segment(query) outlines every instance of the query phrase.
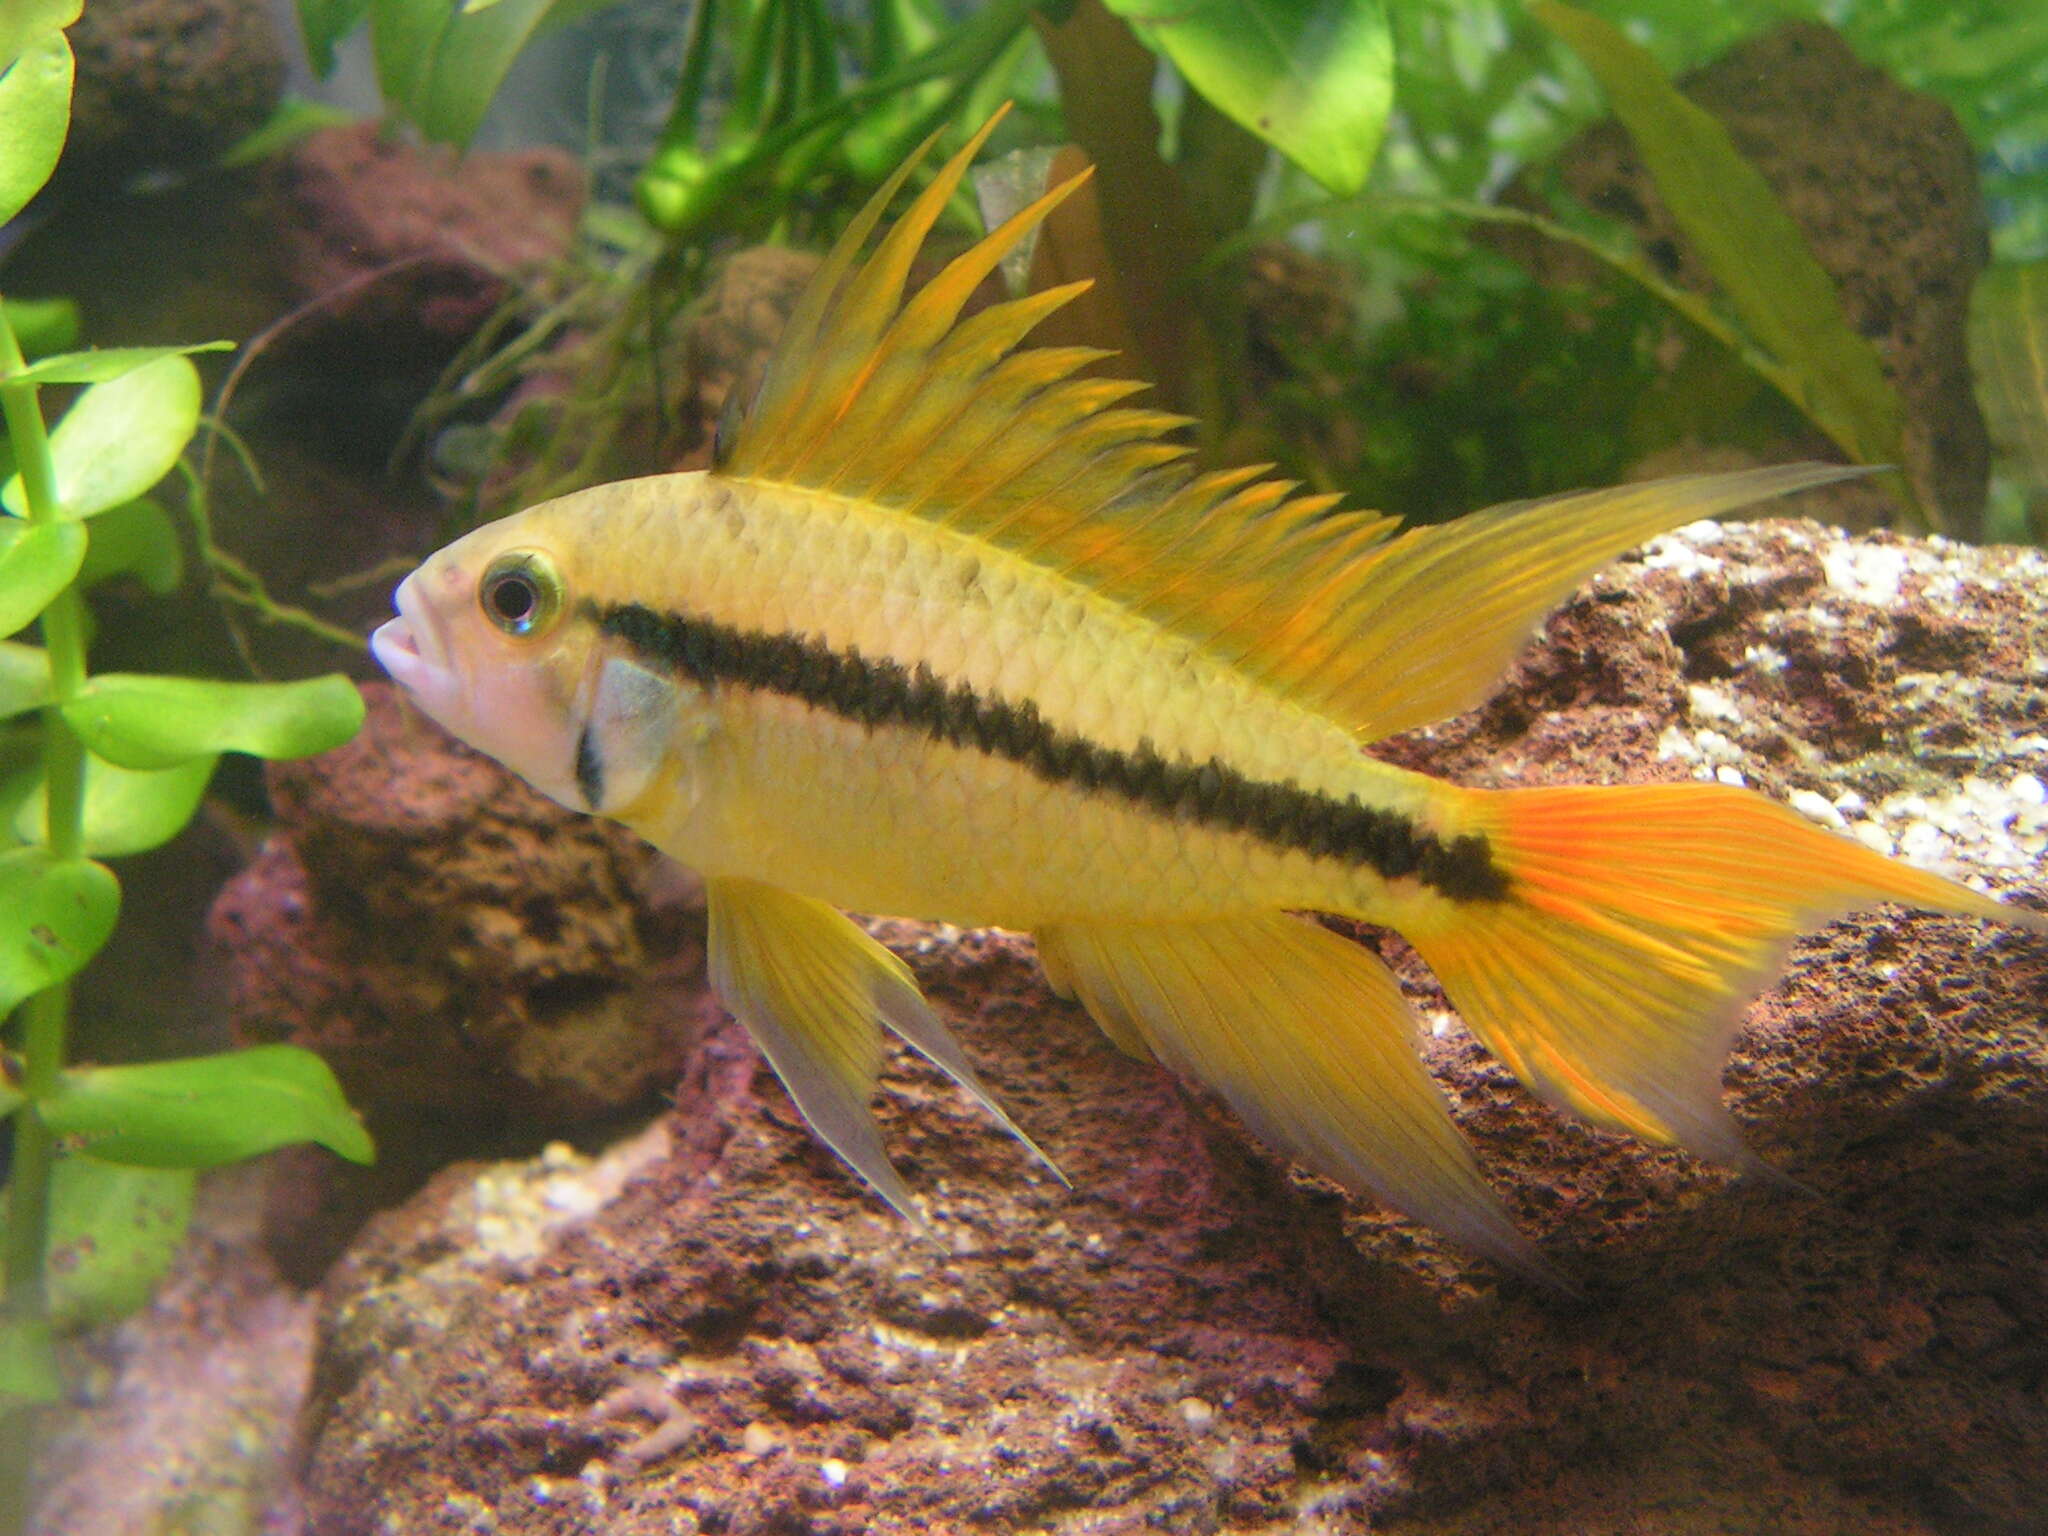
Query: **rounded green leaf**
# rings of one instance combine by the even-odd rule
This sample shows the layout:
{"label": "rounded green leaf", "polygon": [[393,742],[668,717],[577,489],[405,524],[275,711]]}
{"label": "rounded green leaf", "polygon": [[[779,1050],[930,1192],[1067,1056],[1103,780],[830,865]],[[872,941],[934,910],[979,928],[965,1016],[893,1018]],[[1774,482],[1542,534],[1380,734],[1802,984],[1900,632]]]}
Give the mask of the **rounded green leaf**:
{"label": "rounded green leaf", "polygon": [[193,1206],[197,1177],[190,1171],[121,1166],[75,1155],[60,1157],[52,1170],[47,1271],[52,1325],[61,1332],[116,1321],[146,1306],[169,1268],[184,1237]]}
{"label": "rounded green leaf", "polygon": [[8,383],[67,384],[92,384],[110,381],[164,358],[218,350],[231,350],[234,344],[225,340],[184,346],[146,346],[101,348],[46,356],[14,372],[0,376],[0,380]]}
{"label": "rounded green leaf", "polygon": [[65,718],[94,754],[130,769],[162,769],[227,750],[268,758],[295,758],[326,751],[352,738],[362,721],[365,707],[353,683],[338,674],[285,684],[239,683],[135,674],[105,674],[90,681],[79,697],[62,707]]}
{"label": "rounded green leaf", "polygon": [[0,721],[40,707],[48,701],[50,680],[47,656],[40,648],[16,643],[0,642]]}
{"label": "rounded green leaf", "polygon": [[18,56],[0,66],[0,151],[0,225],[12,220],[42,188],[57,164],[68,132],[73,71],[73,55],[62,31],[48,30],[27,39]]}
{"label": "rounded green leaf", "polygon": [[66,28],[81,16],[83,0],[8,0],[0,6],[0,70],[18,58],[38,35]]}
{"label": "rounded green leaf", "polygon": [[30,624],[76,576],[86,556],[87,542],[83,530],[70,524],[31,524],[14,517],[0,516],[0,636],[12,635]]}
{"label": "rounded green leaf", "polygon": [[[217,757],[197,758],[168,769],[143,771],[124,769],[89,755],[86,764],[83,822],[84,852],[95,857],[121,857],[154,849],[177,835],[190,822],[211,780]],[[46,813],[46,797],[40,781],[16,809],[12,831],[25,842],[40,839]]]}
{"label": "rounded green leaf", "polygon": [[1168,58],[1193,87],[1225,114],[1273,145],[1336,195],[1351,196],[1363,189],[1393,103],[1392,29],[1383,0],[1104,0],[1109,10],[1125,19],[1142,42]]}
{"label": "rounded green leaf", "polygon": [[[172,469],[196,429],[202,400],[198,372],[184,355],[165,356],[86,389],[50,435],[60,509],[67,518],[84,518],[134,500],[148,491]],[[19,512],[25,503],[18,475],[0,493],[9,508]]]}
{"label": "rounded green leaf", "polygon": [[367,1163],[375,1156],[371,1139],[348,1105],[329,1066],[315,1054],[293,1045],[273,1045],[209,1056],[134,1065],[66,1070],[52,1093],[38,1102],[37,1111],[53,1132],[78,1139],[80,1148],[99,1160],[148,1167],[200,1168],[221,1165],[293,1143],[316,1142],[352,1161]]}
{"label": "rounded green leaf", "polygon": [[146,497],[113,509],[90,521],[87,553],[78,578],[85,588],[116,575],[134,575],[149,591],[163,596],[177,589],[183,574],[183,555],[177,533],[167,512]]}
{"label": "rounded green leaf", "polygon": [[0,1018],[30,995],[73,976],[110,936],[119,908],[119,884],[111,871],[86,859],[55,861],[42,847],[23,847],[0,855]]}

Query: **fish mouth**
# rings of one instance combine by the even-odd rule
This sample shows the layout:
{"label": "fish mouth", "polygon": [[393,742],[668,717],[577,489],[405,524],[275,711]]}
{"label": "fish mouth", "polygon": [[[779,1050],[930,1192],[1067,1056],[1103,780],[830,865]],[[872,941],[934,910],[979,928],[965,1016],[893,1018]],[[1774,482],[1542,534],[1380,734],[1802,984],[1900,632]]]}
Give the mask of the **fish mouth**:
{"label": "fish mouth", "polygon": [[453,679],[446,646],[431,607],[421,600],[418,584],[421,576],[416,570],[399,585],[394,594],[395,617],[385,622],[371,635],[369,645],[376,660],[394,680],[425,703],[446,693]]}

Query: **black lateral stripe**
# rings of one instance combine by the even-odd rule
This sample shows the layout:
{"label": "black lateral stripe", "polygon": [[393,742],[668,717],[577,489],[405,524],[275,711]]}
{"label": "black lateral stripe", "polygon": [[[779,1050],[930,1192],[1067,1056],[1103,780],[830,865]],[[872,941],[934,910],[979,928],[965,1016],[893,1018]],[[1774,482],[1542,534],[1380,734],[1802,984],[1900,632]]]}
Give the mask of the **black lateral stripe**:
{"label": "black lateral stripe", "polygon": [[[1279,847],[1368,866],[1386,879],[1413,878],[1455,900],[1495,900],[1507,894],[1509,880],[1483,835],[1468,834],[1445,842],[1404,816],[1299,786],[1249,778],[1219,759],[1167,761],[1145,740],[1133,752],[1110,748],[1046,724],[1032,701],[1009,702],[939,678],[921,662],[913,669],[791,634],[744,631],[714,621],[627,604],[585,602],[582,612],[647,663],[688,677],[705,687],[727,682],[783,695],[870,726],[886,724],[922,730],[934,738],[1016,762],[1044,781],[1108,793],[1185,820],[1247,834]],[[578,776],[581,784],[584,754],[579,743]]]}
{"label": "black lateral stripe", "polygon": [[591,725],[586,722],[577,740],[574,763],[574,776],[580,792],[590,808],[594,811],[601,807],[604,785],[604,767],[601,754],[594,739]]}

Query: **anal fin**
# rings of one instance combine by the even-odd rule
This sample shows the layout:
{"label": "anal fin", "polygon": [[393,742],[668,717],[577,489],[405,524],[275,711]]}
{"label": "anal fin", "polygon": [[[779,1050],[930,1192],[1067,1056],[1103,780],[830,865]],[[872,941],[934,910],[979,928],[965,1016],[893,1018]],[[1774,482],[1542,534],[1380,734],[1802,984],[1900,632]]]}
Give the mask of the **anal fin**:
{"label": "anal fin", "polygon": [[1115,1040],[1139,1036],[1164,1063],[1217,1089],[1259,1137],[1354,1191],[1365,1192],[1515,1270],[1554,1284],[1562,1282],[1518,1232],[1486,1182],[1418,1053],[1418,1026],[1391,973],[1366,950],[1313,923],[1278,912],[1205,922],[1069,924],[1039,933],[1041,954]]}
{"label": "anal fin", "polygon": [[895,1209],[914,1224],[923,1224],[908,1190],[890,1162],[869,1104],[881,1063],[882,1041],[877,1022],[885,1023],[968,1091],[994,1118],[1051,1169],[1051,1162],[994,1102],[941,1022],[924,1001],[904,963],[835,908],[758,882],[722,877],[708,882],[710,975],[720,999],[751,1033],[813,1130]]}

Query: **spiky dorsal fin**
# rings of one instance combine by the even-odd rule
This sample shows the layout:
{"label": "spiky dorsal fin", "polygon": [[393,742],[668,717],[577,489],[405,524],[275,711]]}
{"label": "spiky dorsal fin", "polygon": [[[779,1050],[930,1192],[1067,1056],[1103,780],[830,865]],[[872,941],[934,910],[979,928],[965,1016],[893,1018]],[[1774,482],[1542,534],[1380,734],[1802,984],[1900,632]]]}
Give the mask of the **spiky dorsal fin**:
{"label": "spiky dorsal fin", "polygon": [[887,206],[936,141],[929,141],[875,194],[828,256],[791,319],[757,396],[717,473],[841,496],[976,538],[1098,591],[1371,739],[1454,714],[1483,700],[1543,614],[1612,557],[1665,529],[1855,472],[1810,465],[1653,482],[1511,506],[1394,537],[1395,518],[1338,509],[1335,495],[1304,495],[1260,466],[1198,474],[1184,445],[1161,440],[1187,418],[1120,403],[1145,385],[1072,375],[1107,354],[1083,347],[1019,348],[1031,328],[1087,286],[1058,287],[959,317],[973,291],[1088,174],[1058,184],[966,250],[906,302],[903,287],[916,254],[1001,112],[945,163],[864,263],[857,261]]}

